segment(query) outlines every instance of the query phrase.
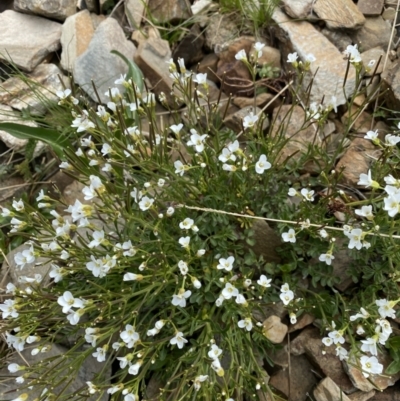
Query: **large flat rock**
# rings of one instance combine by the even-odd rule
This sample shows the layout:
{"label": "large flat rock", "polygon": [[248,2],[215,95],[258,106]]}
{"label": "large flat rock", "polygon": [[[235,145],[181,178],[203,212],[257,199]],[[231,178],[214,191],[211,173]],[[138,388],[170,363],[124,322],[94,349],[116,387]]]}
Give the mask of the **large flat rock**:
{"label": "large flat rock", "polygon": [[121,74],[126,74],[128,70],[128,65],[119,57],[109,52],[116,50],[125,55],[128,59],[132,60],[136,49],[133,43],[127,40],[122,29],[116,20],[112,18],[108,18],[100,23],[95,32],[87,50],[77,58],[73,69],[75,80],[90,97],[97,102],[97,98],[94,92],[91,81],[94,81],[102,103],[106,103],[110,99],[104,95],[110,87],[117,87],[123,92],[123,87],[114,84],[114,81],[119,78]]}
{"label": "large flat rock", "polygon": [[0,14],[0,60],[8,61],[12,60],[15,65],[23,70],[31,71],[51,53],[54,52],[60,48],[60,41],[62,25],[56,22],[36,16],[24,14],[8,10]]}
{"label": "large flat rock", "polygon": [[73,15],[76,11],[76,0],[14,0],[14,9],[18,11],[31,14],[44,16],[45,17],[59,20],[64,21],[68,16]]}
{"label": "large flat rock", "polygon": [[[313,78],[313,83],[310,96],[310,102],[315,102],[320,103],[324,97],[326,103],[329,102],[332,96],[336,96],[338,105],[344,104],[346,100],[343,93],[343,87],[347,65],[347,61],[343,59],[343,54],[322,34],[311,24],[305,21],[296,21],[292,20],[277,8],[274,12],[273,19],[278,25],[278,29],[277,34],[282,43],[286,54],[293,51],[297,53],[300,59],[304,60],[307,55],[311,53],[315,56],[316,61],[311,64],[309,73],[304,81],[305,88],[309,83],[312,76]],[[351,66],[346,80],[345,87],[346,94],[350,97],[355,88],[355,69]]]}

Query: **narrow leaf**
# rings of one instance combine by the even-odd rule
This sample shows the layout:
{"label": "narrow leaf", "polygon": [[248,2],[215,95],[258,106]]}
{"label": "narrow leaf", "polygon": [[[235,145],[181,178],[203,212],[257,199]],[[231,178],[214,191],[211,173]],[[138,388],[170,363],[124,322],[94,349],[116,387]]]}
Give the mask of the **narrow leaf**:
{"label": "narrow leaf", "polygon": [[0,129],[19,139],[36,140],[42,141],[47,144],[52,148],[59,158],[62,158],[64,149],[68,148],[72,148],[72,145],[68,139],[60,135],[57,131],[45,128],[39,127],[30,127],[25,125],[12,123],[0,123]]}
{"label": "narrow leaf", "polygon": [[142,92],[144,87],[143,84],[143,75],[139,67],[131,60],[130,60],[117,50],[112,50],[111,53],[116,55],[118,56],[123,60],[124,60],[128,67],[128,73],[126,78],[127,82],[130,78],[137,85],[140,91],[141,92]]}

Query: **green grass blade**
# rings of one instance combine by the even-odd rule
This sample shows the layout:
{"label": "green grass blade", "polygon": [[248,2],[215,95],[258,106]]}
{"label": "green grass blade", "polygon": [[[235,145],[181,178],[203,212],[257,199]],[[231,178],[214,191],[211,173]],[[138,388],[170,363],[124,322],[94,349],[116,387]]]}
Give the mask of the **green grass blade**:
{"label": "green grass blade", "polygon": [[32,139],[41,141],[47,144],[52,148],[59,158],[63,158],[64,149],[68,148],[72,148],[72,144],[70,142],[67,138],[61,136],[57,131],[46,128],[38,127],[31,127],[24,125],[5,122],[7,123],[0,123],[0,130],[2,130],[17,138],[30,140]]}
{"label": "green grass blade", "polygon": [[116,55],[118,56],[123,60],[124,60],[128,67],[128,71],[126,79],[128,81],[130,78],[137,85],[140,91],[141,92],[142,92],[144,88],[143,79],[143,75],[139,67],[131,60],[130,60],[117,50],[112,50],[111,53]]}

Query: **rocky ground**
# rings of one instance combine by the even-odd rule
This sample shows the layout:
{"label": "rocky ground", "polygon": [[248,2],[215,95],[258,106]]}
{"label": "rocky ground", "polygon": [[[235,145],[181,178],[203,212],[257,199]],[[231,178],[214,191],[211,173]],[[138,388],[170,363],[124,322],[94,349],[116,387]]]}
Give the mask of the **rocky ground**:
{"label": "rocky ground", "polygon": [[[40,91],[48,98],[56,100],[55,92],[71,85],[72,79],[95,102],[107,103],[105,94],[114,81],[127,71],[127,65],[110,51],[117,50],[140,67],[150,88],[157,94],[171,92],[173,83],[168,70],[168,60],[183,58],[188,68],[207,74],[213,101],[222,89],[222,102],[232,97],[224,122],[230,128],[238,132],[242,129],[241,122],[251,107],[266,114],[265,130],[274,121],[270,133],[274,133],[290,107],[290,99],[284,87],[293,75],[286,60],[289,53],[296,52],[302,60],[311,52],[317,60],[311,64],[311,72],[316,73],[309,101],[320,103],[336,96],[340,119],[333,115],[318,139],[330,152],[343,137],[343,128],[354,115],[361,113],[352,126],[353,135],[346,150],[338,157],[336,169],[344,168],[343,184],[356,189],[360,173],[367,173],[376,148],[362,136],[368,131],[379,129],[380,136],[390,131],[388,122],[378,118],[364,96],[357,98],[350,110],[346,109],[342,86],[349,95],[355,90],[355,73],[351,69],[345,78],[347,61],[342,54],[349,44],[358,44],[364,64],[376,59],[375,66],[360,85],[368,85],[369,94],[380,89],[385,95],[385,106],[400,111],[400,65],[396,14],[397,0],[283,0],[273,14],[270,26],[254,34],[238,15],[220,13],[217,4],[207,0],[198,0],[192,4],[187,0],[99,0],[23,0],[3,0],[0,6],[0,59],[3,63],[3,80],[0,85],[0,121],[21,121],[21,113],[29,109],[31,115],[44,116],[46,109],[27,84],[5,75],[9,59],[33,81],[40,84]],[[283,398],[295,401],[313,400],[320,401],[400,401],[400,375],[376,377],[369,382],[348,362],[339,360],[332,349],[323,349],[318,324],[311,316],[305,315],[295,325],[291,325],[284,309],[277,305],[267,311],[264,323],[271,341],[282,345],[282,349],[270,356],[276,366],[268,368],[269,382]],[[4,166],[23,157],[26,141],[17,139],[0,130],[0,161],[4,164],[0,174],[0,202],[5,202],[26,188],[24,179],[17,175],[6,177]],[[266,75],[257,85],[264,89],[256,95],[249,71],[242,62],[235,59],[235,54],[243,48],[248,54],[256,41],[267,44],[262,50],[261,62],[266,64]],[[313,126],[298,133],[294,123],[289,125],[285,135],[292,138],[283,151],[283,158],[304,150],[315,136]],[[346,252],[333,262],[335,274],[343,280],[335,287],[343,292],[354,284],[346,274]],[[79,183],[62,180],[57,174],[50,177],[72,201],[80,195]],[[294,109],[293,122],[303,120],[305,111],[299,106]],[[18,284],[18,271],[11,264],[9,277]],[[185,105],[177,105],[167,96],[168,105],[172,110]],[[159,105],[161,118],[168,119],[167,109]],[[78,380],[86,381],[91,373],[88,368]],[[390,358],[383,354],[380,362],[387,366]],[[305,173],[313,174],[314,166],[305,166]],[[93,89],[92,79],[98,89],[99,99]],[[30,266],[33,275],[37,266]],[[12,264],[13,258],[11,253],[8,257]],[[3,272],[9,268],[4,263]]]}

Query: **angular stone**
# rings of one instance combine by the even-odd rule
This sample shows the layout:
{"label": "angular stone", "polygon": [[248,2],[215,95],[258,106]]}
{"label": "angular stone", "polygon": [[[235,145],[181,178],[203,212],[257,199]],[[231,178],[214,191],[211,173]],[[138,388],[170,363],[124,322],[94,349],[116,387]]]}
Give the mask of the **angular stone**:
{"label": "angular stone", "polygon": [[88,10],[83,10],[67,18],[62,27],[61,42],[62,47],[61,60],[60,64],[64,70],[72,72],[76,58],[86,51],[92,38],[94,33],[94,29],[91,16]]}
{"label": "angular stone", "polygon": [[[87,386],[86,382],[94,380],[98,374],[104,383],[109,383],[111,374],[111,369],[110,367],[103,372],[104,364],[99,362],[90,355],[85,360],[82,364],[75,378],[71,377],[71,372],[64,370],[59,377],[61,379],[65,378],[62,382],[56,389],[52,390],[57,395],[62,393],[63,395],[77,393]],[[68,352],[68,348],[53,343],[47,345],[51,348],[45,353],[40,353],[32,357],[30,349],[26,349],[19,353],[15,353],[7,357],[7,364],[16,363],[21,366],[31,366],[42,362],[47,358],[53,358],[56,360],[60,356]],[[26,391],[26,383],[21,384],[17,384],[14,377],[21,376],[16,373],[11,375],[6,366],[0,370],[0,375],[6,379],[1,382],[0,387],[0,394],[1,400],[12,400],[22,393]],[[29,391],[29,399],[39,399],[43,388],[34,388]],[[106,392],[99,398],[99,394],[95,394],[87,398],[88,401],[107,401],[109,396]],[[49,362],[49,369],[54,366],[54,362]]]}
{"label": "angular stone", "polygon": [[265,337],[269,339],[272,343],[276,344],[280,344],[284,339],[288,331],[288,326],[282,323],[280,317],[273,315],[266,319],[263,323],[263,333]]}
{"label": "angular stone", "polygon": [[357,6],[359,10],[363,15],[368,16],[377,16],[381,15],[383,8],[385,0],[358,0]]}
{"label": "angular stone", "polygon": [[76,0],[14,0],[14,7],[15,11],[31,14],[43,16],[49,18],[64,21],[68,17],[72,15],[76,12]]}
{"label": "angular stone", "polygon": [[198,24],[194,24],[190,29],[190,30],[180,42],[174,51],[173,56],[174,60],[181,58],[184,60],[186,65],[189,66],[198,62],[202,59],[204,54],[202,50],[204,43],[204,37],[202,33]]}
{"label": "angular stone", "polygon": [[264,46],[261,51],[262,51],[262,54],[260,58],[258,58],[258,64],[263,65],[264,63],[268,64],[273,67],[281,69],[281,52],[277,49],[273,47],[269,46]]}
{"label": "angular stone", "polygon": [[[317,382],[317,380],[312,372],[312,366],[308,361],[306,357],[301,355],[302,356],[291,356],[291,363],[290,376],[289,373],[289,369],[280,370],[271,377],[269,385],[271,385],[282,393],[292,401],[304,401],[309,399],[308,393],[310,392]],[[288,384],[290,379],[290,385]],[[347,399],[342,401],[348,401]]]}
{"label": "angular stone", "polygon": [[316,401],[352,401],[347,396],[336,384],[333,380],[328,377],[319,382],[318,386],[315,388],[313,393]]}
{"label": "angular stone", "polygon": [[140,28],[143,15],[147,6],[147,0],[125,0],[125,13],[133,28],[138,29]]}
{"label": "angular stone", "polygon": [[374,397],[369,399],[371,400],[369,401],[400,401],[400,383],[398,382],[392,387],[387,388],[385,391],[381,392],[377,391]]}
{"label": "angular stone", "polygon": [[45,286],[49,283],[50,279],[48,275],[51,265],[49,258],[38,257],[33,263],[26,263],[22,270],[15,262],[14,257],[17,253],[30,248],[27,244],[22,244],[7,254],[6,260],[3,263],[0,276],[2,280],[6,283],[12,282],[16,286],[23,289],[29,286],[38,285],[36,284],[28,284],[20,282],[20,277],[25,276],[32,278],[35,274],[39,274],[43,277],[40,286]]}
{"label": "angular stone", "polygon": [[239,27],[233,18],[227,14],[213,13],[209,18],[207,26],[205,30],[205,47],[210,51],[214,51],[216,46],[220,46],[228,42],[237,37],[240,29]]}
{"label": "angular stone", "polygon": [[350,36],[347,32],[348,31],[340,30],[331,30],[325,27],[320,32],[331,42],[336,46],[338,50],[342,53],[346,50],[347,46],[352,44],[352,40]]}
{"label": "angular stone", "polygon": [[268,357],[271,359],[274,364],[274,367],[278,366],[277,367],[285,369],[289,367],[289,361],[290,353],[288,352],[288,348],[286,344],[283,348],[276,349],[272,348],[267,350]]}
{"label": "angular stone", "polygon": [[191,17],[191,11],[190,4],[184,0],[148,0],[148,11],[152,17],[160,23],[172,23],[170,24],[178,23],[187,19]]}
{"label": "angular stone", "polygon": [[216,83],[217,83],[221,82],[217,75],[217,67],[219,59],[217,55],[214,53],[212,53],[207,55],[199,62],[198,69],[199,73],[207,73],[207,78],[212,81]]}
{"label": "angular stone", "polygon": [[171,57],[171,52],[168,41],[156,38],[149,38],[148,40],[141,42],[135,55],[135,61],[152,86],[152,91],[158,96],[162,91],[166,96],[167,102],[170,107],[175,108],[179,107],[171,93],[173,86],[173,81],[170,75],[167,62]]}
{"label": "angular stone", "polygon": [[258,95],[257,95],[255,99],[254,98],[244,97],[236,97],[233,99],[233,103],[237,106],[242,109],[242,108],[254,106],[262,108],[264,106],[269,102],[271,101],[274,96],[273,94],[269,93],[262,93]]}
{"label": "angular stone", "polygon": [[317,0],[314,4],[313,10],[320,18],[324,20],[328,28],[333,29],[359,29],[365,22],[365,18],[359,10],[352,0]]}
{"label": "angular stone", "polygon": [[[367,392],[376,389],[384,390],[388,387],[393,386],[400,377],[400,372],[394,375],[376,375],[372,374],[367,378],[365,378],[361,370],[361,365],[357,359],[352,354],[349,359],[344,362],[344,367],[350,379],[356,388],[362,391]],[[392,361],[392,359],[386,351],[378,352],[377,358],[379,363],[383,365],[383,373]]]}
{"label": "angular stone", "polygon": [[393,109],[398,109],[400,106],[400,60],[396,60],[390,68],[386,69],[381,75],[382,84],[382,88],[385,92],[385,100],[388,106]]}
{"label": "angular stone", "polygon": [[[31,81],[28,91],[20,94],[9,101],[9,105],[15,109],[21,111],[27,107],[32,115],[44,115],[47,111],[47,102],[52,102],[59,101],[56,92],[70,87],[69,79],[63,75],[60,69],[54,64],[40,64],[28,77]],[[60,80],[61,77],[62,83]]]}
{"label": "angular stone", "polygon": [[35,16],[19,13],[9,10],[0,14],[0,60],[5,61],[11,61],[18,67],[24,70],[31,71],[50,54],[56,51],[60,48],[60,41],[62,25],[59,23]]}
{"label": "angular stone", "polygon": [[[311,363],[319,368],[325,376],[330,377],[344,392],[349,393],[354,392],[354,387],[344,370],[342,363],[336,355],[335,348],[333,347],[323,347],[322,341],[322,337],[319,333],[318,329],[314,327],[306,327],[291,343],[291,353],[294,355],[300,355],[306,353]],[[324,350],[325,354],[322,353]]]}
{"label": "angular stone", "polygon": [[335,249],[339,250],[335,250],[334,255],[335,259],[332,261],[333,275],[341,280],[337,284],[333,284],[335,288],[342,292],[354,285],[354,283],[351,277],[348,273],[349,267],[353,260],[350,258],[348,248],[344,240],[340,238],[336,240],[336,245]]}
{"label": "angular stone", "polygon": [[[21,124],[32,127],[36,127],[38,126],[35,122],[31,121],[22,120],[20,114],[8,106],[0,104],[0,122],[10,122],[14,123]],[[8,148],[13,150],[18,153],[25,153],[25,147],[28,141],[27,139],[23,139],[17,138],[5,131],[0,130],[0,139]],[[45,145],[40,141],[36,146],[35,150],[35,154],[38,154],[43,149]]]}
{"label": "angular stone", "polygon": [[357,133],[364,134],[373,128],[373,120],[372,115],[364,111],[361,111],[360,107],[353,105],[351,109],[346,111],[342,117],[341,121],[345,126],[352,123],[352,130],[356,131]]}
{"label": "angular stone", "polygon": [[359,187],[357,184],[361,173],[367,174],[373,159],[370,157],[379,157],[380,151],[369,140],[362,138],[355,138],[351,143],[349,147],[336,166],[336,170],[341,172],[343,170],[341,181],[343,184],[355,187]]}
{"label": "angular stone", "polygon": [[100,23],[94,34],[87,50],[76,59],[74,70],[74,79],[90,97],[97,102],[97,97],[93,89],[91,82],[93,80],[102,103],[109,102],[109,97],[105,96],[110,87],[118,87],[122,92],[124,88],[120,85],[115,85],[114,81],[119,78],[121,74],[127,73],[128,67],[124,61],[116,55],[109,53],[113,50],[117,50],[130,60],[132,60],[136,49],[132,42],[126,40],[124,32],[116,20],[112,18],[109,18]]}
{"label": "angular stone", "polygon": [[314,1],[315,0],[283,0],[282,3],[284,11],[291,17],[297,19],[302,19],[306,18],[311,14]]}
{"label": "angular stone", "polygon": [[[372,390],[368,392],[364,392],[358,391],[354,393],[349,395],[348,397],[350,400],[351,401],[367,401],[371,399],[376,394],[376,390]],[[392,400],[390,401],[394,401],[396,400]],[[399,399],[400,401],[400,396]]]}
{"label": "angular stone", "polygon": [[221,88],[226,95],[252,96],[254,89],[254,85],[251,78],[251,74],[245,64],[241,61],[233,59],[232,61],[227,62],[220,60],[218,64],[217,75],[221,82]]}
{"label": "angular stone", "polygon": [[200,13],[207,8],[212,4],[212,0],[196,0],[192,6],[191,5],[191,10],[193,15],[196,15]]}
{"label": "angular stone", "polygon": [[351,32],[350,35],[354,43],[358,44],[360,51],[364,52],[365,51],[377,47],[387,48],[388,44],[390,40],[391,30],[391,24],[389,21],[385,21],[381,16],[377,17],[368,17],[363,27],[355,32]]}
{"label": "angular stone", "polygon": [[[347,66],[347,61],[343,59],[343,55],[339,51],[326,37],[315,29],[314,26],[307,22],[298,22],[292,21],[281,11],[277,7],[273,14],[273,20],[278,24],[277,35],[282,42],[285,48],[284,55],[292,51],[296,51],[302,61],[310,53],[314,55],[317,60],[310,65],[310,74],[307,73],[304,85],[308,86],[312,75],[313,83],[310,95],[310,102],[315,102],[320,103],[323,98],[330,100],[332,96],[336,96],[338,105],[346,103],[346,99],[343,93],[343,87]],[[350,67],[347,77],[345,87],[345,91],[348,97],[354,92],[355,86],[355,71],[353,67]]]}
{"label": "angular stone", "polygon": [[[305,111],[299,106],[285,105],[274,110],[272,119],[273,125],[270,131],[271,139],[279,135],[286,141],[279,153],[276,163],[285,163],[289,158],[289,163],[295,163],[299,161],[303,153],[307,153],[309,145],[321,146],[321,141],[314,124],[305,124],[303,128],[302,124],[305,120]],[[308,165],[303,168],[312,169],[315,167]]]}
{"label": "angular stone", "polygon": [[302,329],[307,326],[311,325],[314,322],[315,318],[314,316],[308,313],[304,313],[296,320],[298,321],[294,324],[289,326],[289,333]]}

